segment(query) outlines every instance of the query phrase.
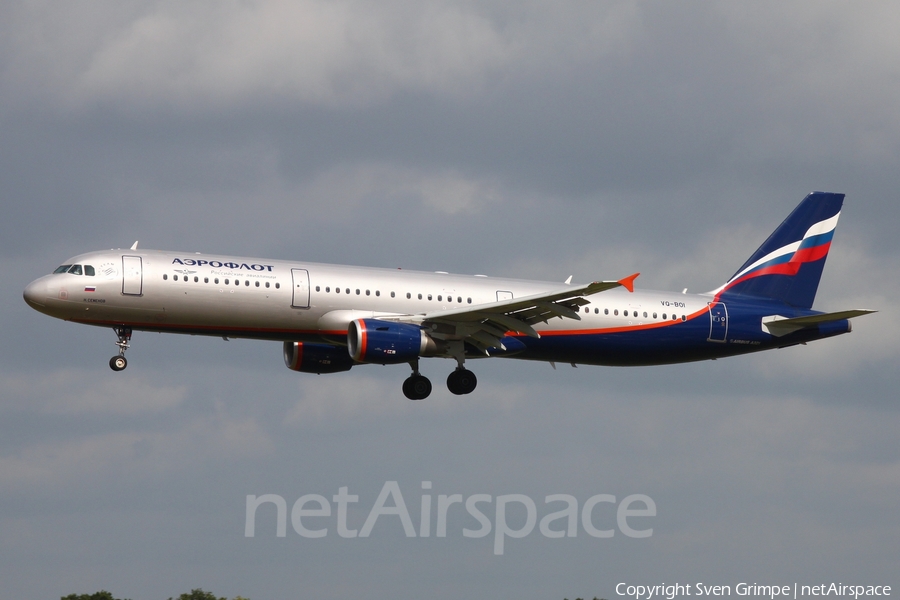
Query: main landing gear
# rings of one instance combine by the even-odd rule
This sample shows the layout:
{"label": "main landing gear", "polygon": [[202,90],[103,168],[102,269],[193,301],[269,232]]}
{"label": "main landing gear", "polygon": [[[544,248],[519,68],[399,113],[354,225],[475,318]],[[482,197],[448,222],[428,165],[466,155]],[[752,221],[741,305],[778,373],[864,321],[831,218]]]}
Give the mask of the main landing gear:
{"label": "main landing gear", "polygon": [[121,327],[123,328],[113,328],[119,340],[115,343],[119,347],[119,351],[118,355],[112,357],[109,362],[110,368],[114,371],[119,371],[124,370],[127,366],[127,361],[124,355],[126,349],[130,347],[129,343],[132,336],[132,329]]}
{"label": "main landing gear", "polygon": [[[404,395],[411,400],[421,400],[427,398],[432,390],[432,385],[429,379],[418,372],[418,360],[409,362],[413,372],[404,382],[402,387]],[[466,369],[460,364],[455,371],[451,372],[447,379],[447,386],[450,392],[456,395],[462,395],[471,393],[477,385],[477,379],[474,373]]]}
{"label": "main landing gear", "polygon": [[463,395],[471,393],[475,388],[477,384],[477,379],[474,373],[460,366],[454,371],[450,373],[447,379],[447,386],[450,392],[456,395]]}

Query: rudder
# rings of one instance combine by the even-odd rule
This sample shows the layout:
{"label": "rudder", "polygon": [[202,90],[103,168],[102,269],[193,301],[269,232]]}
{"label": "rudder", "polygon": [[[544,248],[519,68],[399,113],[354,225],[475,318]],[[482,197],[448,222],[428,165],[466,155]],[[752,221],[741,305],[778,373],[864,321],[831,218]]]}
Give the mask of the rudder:
{"label": "rudder", "polygon": [[813,303],[845,195],[837,193],[813,192],[807,196],[731,278],[727,283],[713,292],[718,297],[725,295],[742,295],[773,299],[800,308],[811,308]]}

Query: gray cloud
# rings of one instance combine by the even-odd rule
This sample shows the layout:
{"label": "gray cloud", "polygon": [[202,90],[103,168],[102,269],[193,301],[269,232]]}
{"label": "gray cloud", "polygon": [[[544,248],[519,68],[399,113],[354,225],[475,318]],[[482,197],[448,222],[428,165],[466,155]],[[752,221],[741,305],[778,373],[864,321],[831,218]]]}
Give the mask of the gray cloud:
{"label": "gray cloud", "polygon": [[[896,585],[897,407],[897,320],[889,308],[897,289],[898,46],[893,6],[825,2],[720,4],[501,3],[121,2],[7,4],[0,8],[0,249],[11,285],[3,289],[0,413],[2,593],[26,599],[105,589],[135,599],[169,597],[198,586],[229,596],[613,597],[616,581],[851,581]],[[444,361],[423,361],[436,393],[425,403],[407,403],[398,390],[406,368],[365,367],[327,377],[286,371],[277,344],[136,333],[127,373],[111,373],[112,332],[53,321],[29,309],[20,299],[23,285],[76,253],[103,247],[154,247],[557,280],[619,277],[640,270],[639,287],[710,290],[731,274],[805,194],[815,188],[848,193],[815,307],[828,311],[861,306],[882,312],[856,320],[851,336],[754,356],[674,367],[615,369],[480,360],[478,393],[459,399],[443,389]],[[358,527],[387,480],[398,480],[414,516],[425,479],[437,494],[528,494],[539,503],[549,494],[649,494],[659,507],[650,540],[530,537],[508,541],[504,557],[493,556],[491,540],[462,537],[463,513],[451,518],[449,537],[407,540],[388,518],[366,540],[279,538],[261,512],[258,537],[242,537],[246,494],[333,495],[343,485],[361,497],[351,519]]]}

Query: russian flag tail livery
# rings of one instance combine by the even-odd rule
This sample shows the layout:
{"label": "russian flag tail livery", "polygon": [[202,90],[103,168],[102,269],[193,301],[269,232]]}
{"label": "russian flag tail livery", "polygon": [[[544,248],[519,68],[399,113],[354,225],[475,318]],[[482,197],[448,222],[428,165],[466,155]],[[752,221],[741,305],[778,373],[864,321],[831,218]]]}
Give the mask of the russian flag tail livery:
{"label": "russian flag tail livery", "polygon": [[718,297],[724,295],[738,295],[774,299],[795,307],[808,309],[812,306],[844,198],[844,194],[819,192],[810,193],[722,288],[712,291]]}

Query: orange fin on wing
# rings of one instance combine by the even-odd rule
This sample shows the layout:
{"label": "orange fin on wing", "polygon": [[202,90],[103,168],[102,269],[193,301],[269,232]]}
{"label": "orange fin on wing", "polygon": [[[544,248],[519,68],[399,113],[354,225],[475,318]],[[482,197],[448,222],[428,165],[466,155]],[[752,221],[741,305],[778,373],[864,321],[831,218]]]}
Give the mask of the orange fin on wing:
{"label": "orange fin on wing", "polygon": [[622,279],[618,280],[618,283],[624,287],[630,292],[634,292],[634,281],[641,273],[635,273],[631,275]]}

